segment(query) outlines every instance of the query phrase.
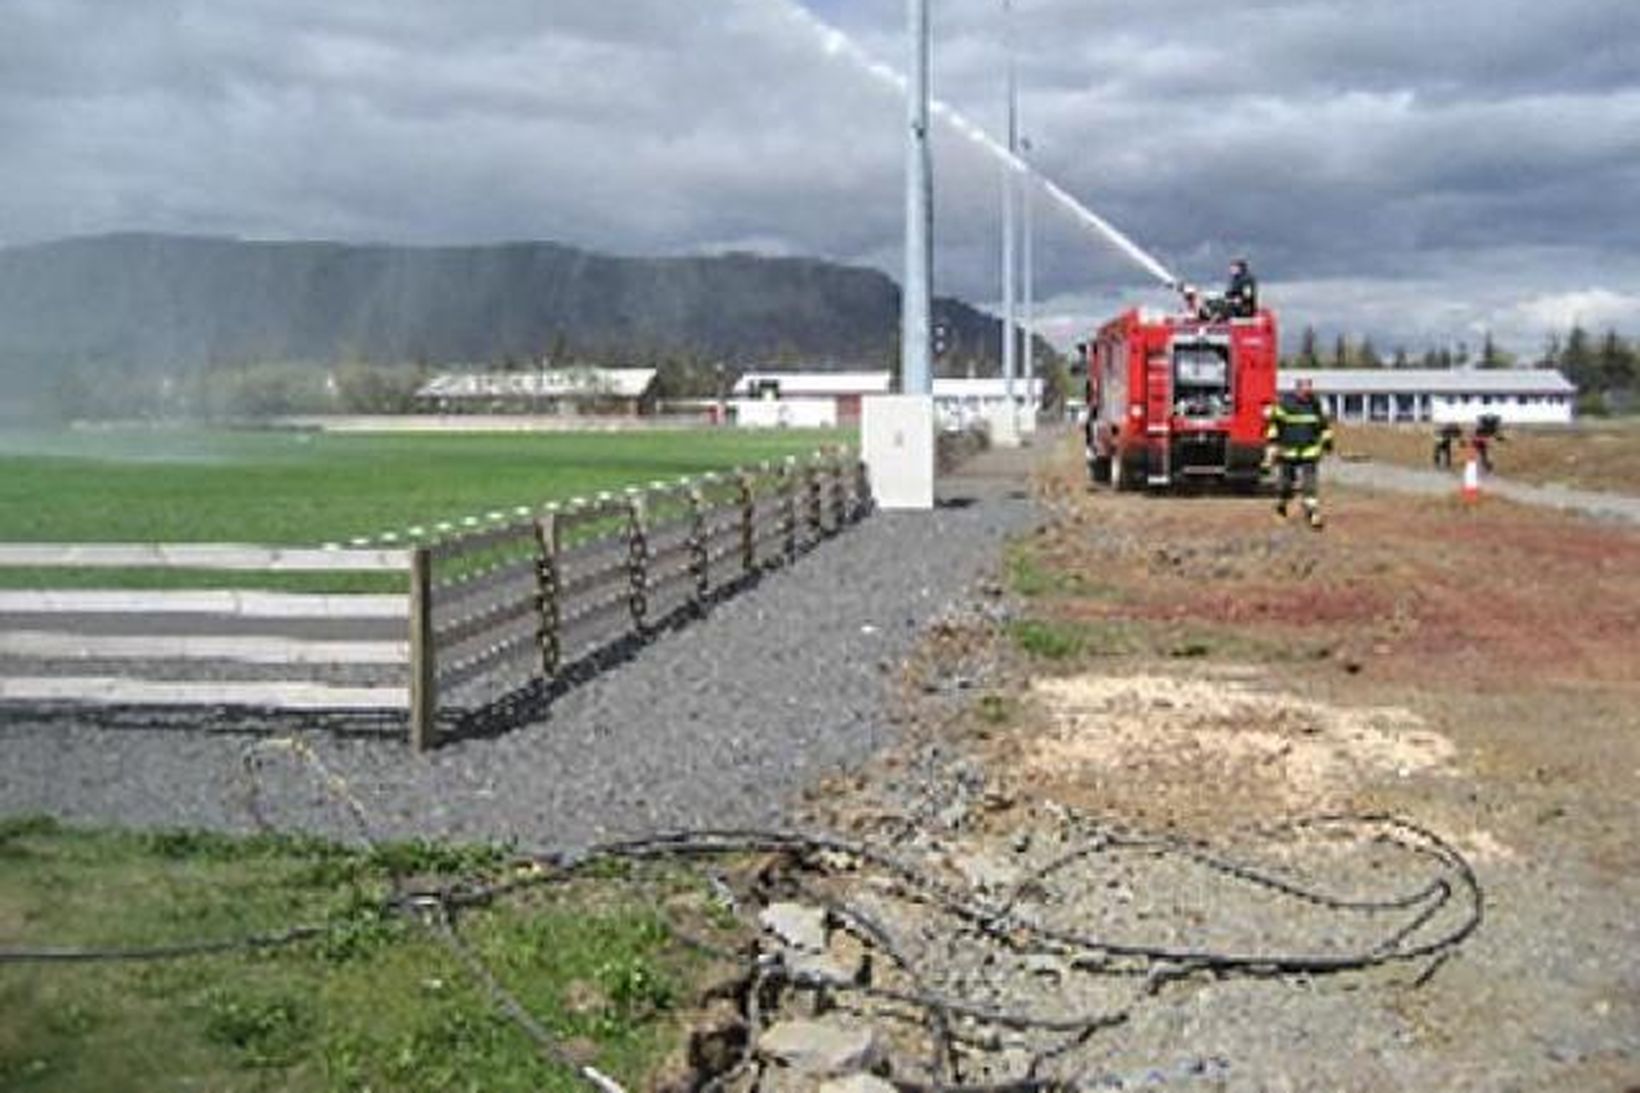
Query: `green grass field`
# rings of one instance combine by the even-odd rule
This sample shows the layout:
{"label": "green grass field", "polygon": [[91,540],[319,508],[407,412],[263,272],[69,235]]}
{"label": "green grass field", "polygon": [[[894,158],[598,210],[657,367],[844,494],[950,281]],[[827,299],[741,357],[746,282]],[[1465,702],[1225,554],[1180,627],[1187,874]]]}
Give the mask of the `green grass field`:
{"label": "green grass field", "polygon": [[232,542],[303,545],[341,542],[560,499],[803,453],[853,438],[841,431],[684,431],[608,434],[340,434],[159,430],[40,434],[0,432],[0,541],[127,542]]}
{"label": "green grass field", "polygon": [[[223,542],[310,546],[395,535],[522,507],[813,452],[821,446],[854,442],[853,431],[663,431],[638,433],[340,434],[166,429],[40,433],[0,431],[0,542]],[[403,579],[373,575],[190,573],[156,570],[0,569],[0,587],[248,587],[317,591],[400,591]]]}
{"label": "green grass field", "polygon": [[[47,819],[0,820],[0,948],[149,946],[232,938],[308,923],[326,928],[319,938],[272,950],[127,963],[0,964],[0,1089],[86,1093],[115,1089],[310,1090],[571,1090],[585,1088],[565,1068],[544,1064],[458,960],[423,927],[382,909],[394,876],[497,878],[511,874],[499,851],[402,844],[367,852],[294,836],[235,838],[199,833],[132,833],[66,829]],[[637,1089],[680,1038],[679,1023],[709,962],[673,939],[659,906],[685,918],[689,936],[731,942],[703,884],[682,873],[609,871],[531,888],[460,916],[459,931],[491,971],[562,1045]]]}

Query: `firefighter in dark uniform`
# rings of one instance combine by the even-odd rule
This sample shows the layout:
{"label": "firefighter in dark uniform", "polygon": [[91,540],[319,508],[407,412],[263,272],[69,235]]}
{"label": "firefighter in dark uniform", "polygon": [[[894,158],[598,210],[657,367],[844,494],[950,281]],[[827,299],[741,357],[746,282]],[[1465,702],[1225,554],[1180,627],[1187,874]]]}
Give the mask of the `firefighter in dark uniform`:
{"label": "firefighter in dark uniform", "polygon": [[1436,433],[1436,441],[1433,452],[1433,462],[1436,469],[1449,470],[1452,466],[1452,447],[1462,438],[1462,428],[1458,424],[1450,422],[1442,425]]}
{"label": "firefighter in dark uniform", "polygon": [[1251,318],[1255,316],[1258,308],[1257,297],[1257,283],[1251,273],[1246,259],[1237,257],[1230,264],[1230,278],[1223,298],[1229,317]]}
{"label": "firefighter in dark uniform", "polygon": [[1331,424],[1314,393],[1312,381],[1301,378],[1293,392],[1283,396],[1271,409],[1266,433],[1267,459],[1280,462],[1280,493],[1276,508],[1278,518],[1285,519],[1294,493],[1302,491],[1302,502],[1309,525],[1319,531],[1324,522],[1319,506],[1317,465],[1323,453],[1331,450],[1333,443]]}

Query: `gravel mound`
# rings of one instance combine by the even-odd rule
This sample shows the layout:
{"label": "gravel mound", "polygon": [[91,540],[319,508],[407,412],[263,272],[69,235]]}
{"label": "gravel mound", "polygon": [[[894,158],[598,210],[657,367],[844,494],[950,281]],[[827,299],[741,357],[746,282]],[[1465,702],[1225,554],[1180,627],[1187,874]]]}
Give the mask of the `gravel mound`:
{"label": "gravel mound", "polygon": [[244,830],[253,826],[252,799],[265,820],[283,828],[348,837],[355,830],[347,813],[290,754],[263,749],[254,781],[247,774],[247,753],[271,731],[296,735],[360,804],[378,836],[507,840],[534,847],[572,847],[615,836],[670,828],[774,823],[797,791],[822,776],[861,762],[894,736],[885,714],[893,673],[925,625],[965,599],[968,586],[996,562],[999,545],[1037,518],[1023,490],[1026,460],[998,453],[972,476],[946,481],[942,506],[930,514],[879,513],[681,630],[662,636],[631,659],[555,698],[541,721],[489,739],[466,740],[417,757],[399,742],[339,735],[296,719],[273,724],[211,722],[209,733],[179,725],[113,728],[62,718],[8,718],[0,727],[0,813],[45,812],[71,821]]}

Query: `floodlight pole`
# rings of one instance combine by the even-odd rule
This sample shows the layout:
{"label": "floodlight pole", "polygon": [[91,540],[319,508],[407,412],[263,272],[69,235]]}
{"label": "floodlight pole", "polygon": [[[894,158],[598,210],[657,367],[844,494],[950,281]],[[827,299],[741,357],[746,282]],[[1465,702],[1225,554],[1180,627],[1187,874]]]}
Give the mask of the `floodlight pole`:
{"label": "floodlight pole", "polygon": [[[1017,271],[1015,250],[1016,172],[1011,161],[1003,166],[1003,225],[1002,262],[1004,309],[1003,334],[1003,374],[1006,400],[1010,413],[1015,409],[1016,332],[1015,282]],[[1018,157],[1017,79],[1012,26],[1012,0],[1002,0],[1004,19],[1004,44],[1006,57],[1007,109],[1007,148],[1010,156]]]}
{"label": "floodlight pole", "polygon": [[908,18],[911,41],[910,77],[907,88],[908,122],[905,228],[905,271],[902,307],[901,388],[903,394],[927,395],[931,393],[932,171],[929,143],[929,74],[930,40],[929,0],[908,0]]}
{"label": "floodlight pole", "polygon": [[[1031,403],[1035,376],[1034,343],[1035,300],[1034,295],[1034,236],[1033,179],[1027,174],[1022,187],[1022,226],[1023,230],[1022,281],[1022,315],[1021,320],[1023,349],[1022,372],[1025,382],[1027,406]],[[1020,137],[1020,157],[1028,163],[1032,148],[1029,138]]]}

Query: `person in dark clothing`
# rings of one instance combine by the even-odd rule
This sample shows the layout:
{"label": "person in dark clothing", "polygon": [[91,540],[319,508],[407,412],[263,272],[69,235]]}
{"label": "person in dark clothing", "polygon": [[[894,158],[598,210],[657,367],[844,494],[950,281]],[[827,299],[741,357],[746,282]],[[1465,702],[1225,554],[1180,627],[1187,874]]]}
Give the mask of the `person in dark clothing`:
{"label": "person in dark clothing", "polygon": [[1434,465],[1437,469],[1448,470],[1452,465],[1452,451],[1454,444],[1462,437],[1462,428],[1458,424],[1450,422],[1443,425],[1437,430],[1433,458]]}
{"label": "person in dark clothing", "polygon": [[1502,434],[1502,418],[1495,414],[1484,414],[1479,417],[1473,433],[1472,446],[1481,470],[1489,474],[1493,472],[1494,467],[1491,455],[1491,446],[1494,441],[1501,442],[1504,438]]}
{"label": "person in dark clothing", "polygon": [[1230,277],[1224,296],[1227,312],[1230,317],[1250,318],[1255,316],[1258,309],[1256,280],[1251,273],[1246,259],[1238,257],[1230,263]]}
{"label": "person in dark clothing", "polygon": [[1280,461],[1280,491],[1276,509],[1278,519],[1286,519],[1290,502],[1296,493],[1302,492],[1302,502],[1309,525],[1317,531],[1325,525],[1318,499],[1318,463],[1323,453],[1331,450],[1333,443],[1331,423],[1316,397],[1310,379],[1300,379],[1293,392],[1283,396],[1271,409],[1266,431],[1267,461]]}

